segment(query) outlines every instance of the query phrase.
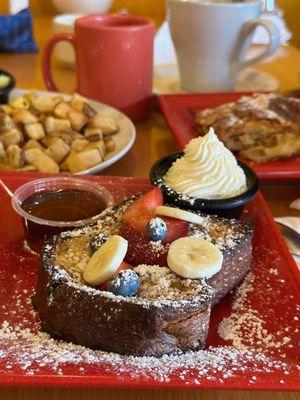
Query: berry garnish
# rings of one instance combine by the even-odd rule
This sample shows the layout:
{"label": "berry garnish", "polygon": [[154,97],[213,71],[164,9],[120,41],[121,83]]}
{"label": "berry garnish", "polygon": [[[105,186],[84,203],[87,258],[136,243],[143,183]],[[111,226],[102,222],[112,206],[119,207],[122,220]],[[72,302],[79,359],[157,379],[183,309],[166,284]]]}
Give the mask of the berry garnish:
{"label": "berry garnish", "polygon": [[116,295],[127,297],[131,297],[135,295],[138,291],[140,287],[140,281],[138,275],[132,269],[128,269],[122,271],[116,276],[108,282],[107,286],[107,290],[111,292]]}
{"label": "berry garnish", "polygon": [[168,231],[167,230],[167,224],[162,218],[156,217],[150,220],[147,225],[146,228],[147,233],[151,241],[161,241],[165,239],[167,235]]}
{"label": "berry garnish", "polygon": [[155,217],[155,211],[157,207],[163,205],[163,196],[161,190],[157,187],[136,200],[127,208],[122,217],[123,222],[133,227],[138,232],[146,234],[146,227],[150,219]]}
{"label": "berry garnish", "polygon": [[91,238],[89,242],[89,246],[92,253],[95,253],[103,244],[107,242],[108,238],[105,234],[101,233],[100,233],[91,237]]}

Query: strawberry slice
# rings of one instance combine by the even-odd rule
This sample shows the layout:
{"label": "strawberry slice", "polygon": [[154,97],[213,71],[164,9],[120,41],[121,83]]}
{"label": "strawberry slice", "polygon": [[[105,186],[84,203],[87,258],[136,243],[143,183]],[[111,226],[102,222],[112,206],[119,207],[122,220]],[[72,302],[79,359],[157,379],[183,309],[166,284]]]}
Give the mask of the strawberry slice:
{"label": "strawberry slice", "polygon": [[188,236],[188,228],[189,226],[187,222],[185,221],[174,218],[168,217],[160,217],[166,222],[167,228],[167,232],[168,232],[166,237],[164,240],[164,242],[170,243],[174,241],[179,238]]}
{"label": "strawberry slice", "polygon": [[123,222],[124,222],[132,227],[137,231],[141,233],[145,233],[147,224],[151,218],[155,217],[155,210],[157,206],[163,205],[163,196],[161,190],[157,187],[156,187],[138,199],[136,200],[127,208],[122,217]]}
{"label": "strawberry slice", "polygon": [[153,244],[146,235],[135,230],[134,228],[127,224],[122,224],[122,225],[119,231],[119,234],[128,241],[128,249],[125,258],[126,261],[135,266],[141,264],[154,265],[167,266],[167,256],[169,245],[162,243],[158,245]]}
{"label": "strawberry slice", "polygon": [[[128,269],[132,269],[133,268],[132,265],[128,264],[127,262],[123,261],[115,272],[111,277],[110,279],[113,279],[120,271]],[[108,290],[107,289],[107,285],[108,281],[106,281],[106,282],[99,286],[98,289],[104,291]]]}

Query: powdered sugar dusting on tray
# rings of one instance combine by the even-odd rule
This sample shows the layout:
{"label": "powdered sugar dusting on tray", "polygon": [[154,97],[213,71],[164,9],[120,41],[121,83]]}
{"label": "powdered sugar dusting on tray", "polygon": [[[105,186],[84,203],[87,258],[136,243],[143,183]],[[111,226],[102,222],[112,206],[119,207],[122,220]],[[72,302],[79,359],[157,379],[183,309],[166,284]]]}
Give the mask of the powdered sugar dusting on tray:
{"label": "powdered sugar dusting on tray", "polygon": [[[212,312],[211,330],[208,339],[209,349],[180,355],[167,356],[157,359],[150,357],[129,357],[97,351],[55,340],[40,331],[40,324],[31,306],[31,297],[34,292],[38,267],[38,257],[26,251],[18,233],[13,240],[0,242],[0,374],[13,379],[16,374],[27,375],[44,376],[54,377],[58,375],[85,377],[85,382],[92,377],[98,376],[100,385],[107,378],[114,379],[115,387],[120,382],[128,382],[147,383],[158,382],[208,385],[211,381],[214,387],[222,385],[227,388],[237,385],[244,380],[249,387],[266,386],[267,380],[286,388],[285,384],[295,383],[300,371],[297,361],[299,354],[299,310],[297,291],[292,281],[285,272],[289,261],[279,248],[278,244],[270,232],[271,228],[258,199],[247,207],[247,217],[257,226],[254,238],[254,258],[253,273],[249,275],[231,299],[225,299],[222,305],[216,307]],[[255,315],[259,315],[262,328],[267,330],[262,339],[242,330],[239,318],[245,318],[250,308]],[[265,347],[268,335],[273,335],[268,348]],[[122,188],[124,195],[128,195],[128,188]],[[251,327],[251,321],[247,319],[247,326]],[[206,229],[198,233],[206,235]],[[132,195],[134,190],[130,188]]]}
{"label": "powdered sugar dusting on tray", "polygon": [[[81,346],[54,340],[48,334],[39,332],[34,333],[27,329],[16,327],[12,328],[7,322],[3,322],[0,332],[2,347],[5,343],[6,351],[0,350],[0,359],[7,361],[4,369],[8,372],[16,366],[26,374],[35,375],[37,368],[43,372],[50,371],[63,375],[65,370],[71,365],[77,367],[77,373],[82,374],[92,365],[95,373],[106,374],[118,374],[119,378],[128,379],[129,374],[133,380],[139,378],[143,379],[168,382],[175,376],[189,384],[199,384],[204,380],[217,380],[216,375],[222,373],[222,381],[238,377],[247,371],[259,376],[261,372],[269,371],[271,377],[274,370],[288,375],[290,371],[288,364],[283,361],[273,360],[265,355],[246,350],[239,350],[229,346],[222,346],[205,350],[176,355],[167,355],[160,358],[126,356],[100,351],[95,351]],[[250,362],[252,366],[248,367]]]}

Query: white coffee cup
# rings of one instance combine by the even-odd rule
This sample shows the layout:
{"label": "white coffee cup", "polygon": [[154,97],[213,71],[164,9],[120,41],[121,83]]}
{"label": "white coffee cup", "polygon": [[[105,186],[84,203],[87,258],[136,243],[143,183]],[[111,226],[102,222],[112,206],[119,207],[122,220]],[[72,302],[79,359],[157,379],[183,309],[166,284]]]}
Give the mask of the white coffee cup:
{"label": "white coffee cup", "polygon": [[[168,0],[168,15],[170,28],[176,51],[178,60],[182,89],[191,92],[213,92],[233,90],[234,84],[238,74],[242,69],[260,61],[274,53],[280,45],[280,34],[278,28],[268,20],[259,19],[263,3],[261,0],[247,0],[238,2],[217,0]],[[252,37],[257,26],[265,28],[269,36],[269,44],[263,52],[254,58],[245,61],[245,57],[251,43]]]}

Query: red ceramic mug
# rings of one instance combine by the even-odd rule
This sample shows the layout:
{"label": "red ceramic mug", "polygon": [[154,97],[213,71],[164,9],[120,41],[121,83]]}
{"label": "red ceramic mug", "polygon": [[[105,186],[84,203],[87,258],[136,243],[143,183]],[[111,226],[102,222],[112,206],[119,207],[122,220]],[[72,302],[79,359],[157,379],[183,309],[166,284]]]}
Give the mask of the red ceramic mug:
{"label": "red ceramic mug", "polygon": [[69,41],[74,47],[76,55],[77,91],[84,96],[106,103],[123,111],[136,122],[148,118],[151,108],[153,64],[153,42],[155,30],[155,23],[148,18],[127,15],[101,14],[97,15],[90,15],[79,18],[75,21],[75,34],[65,33],[56,34],[48,42],[44,48],[42,66],[44,80],[48,90],[58,91],[51,74],[51,55],[54,45],[61,40]]}

